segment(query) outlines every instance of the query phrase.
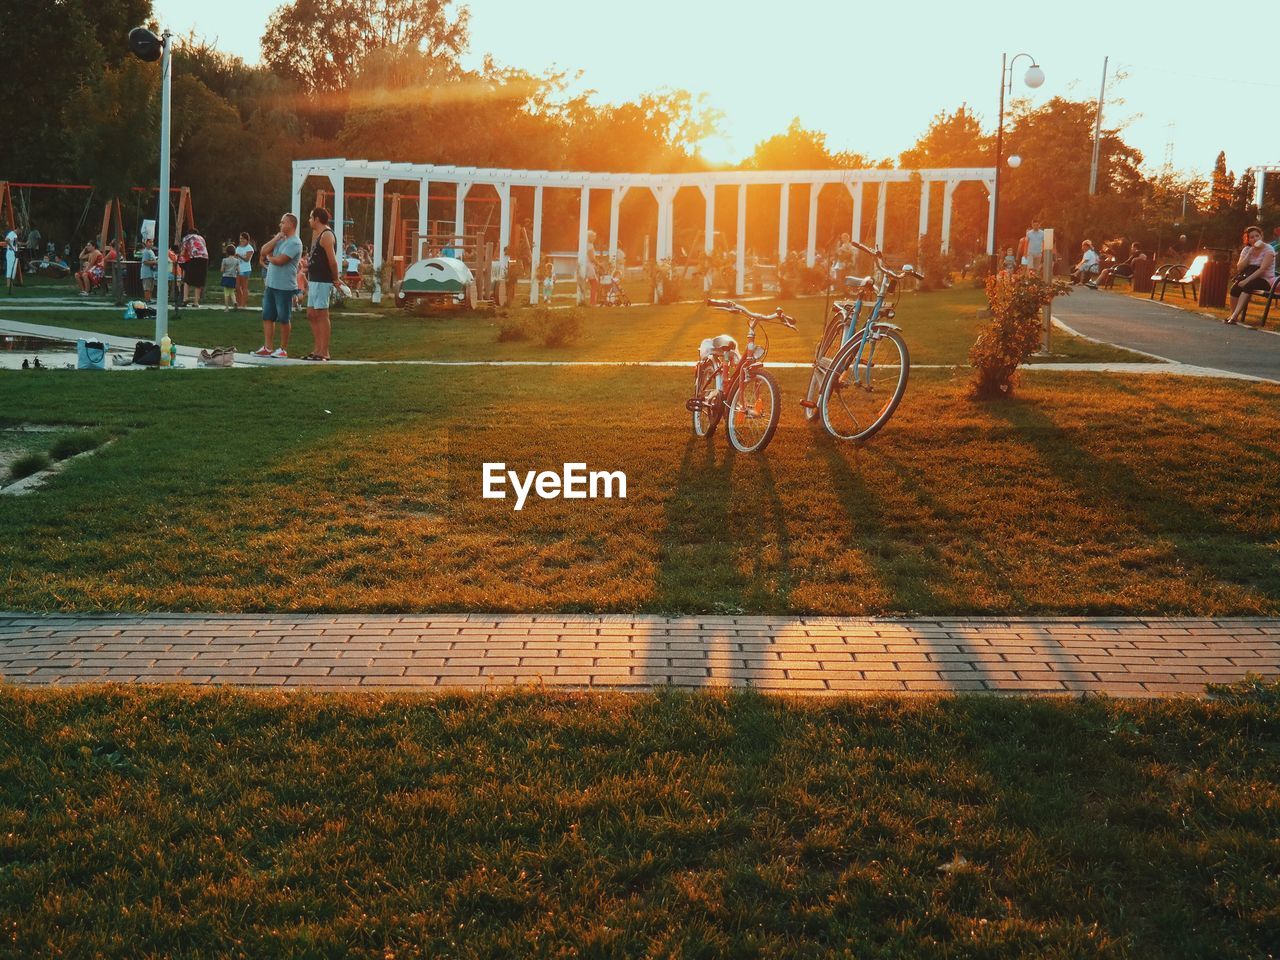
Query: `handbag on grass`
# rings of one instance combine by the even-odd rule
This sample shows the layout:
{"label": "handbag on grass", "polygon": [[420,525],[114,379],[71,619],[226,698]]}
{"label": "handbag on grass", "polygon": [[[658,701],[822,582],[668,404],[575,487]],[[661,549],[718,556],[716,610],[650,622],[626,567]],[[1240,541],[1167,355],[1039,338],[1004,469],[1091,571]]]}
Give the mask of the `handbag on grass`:
{"label": "handbag on grass", "polygon": [[160,362],[160,350],[159,345],[148,341],[138,341],[135,345],[134,353],[132,362],[139,365],[158,366]]}

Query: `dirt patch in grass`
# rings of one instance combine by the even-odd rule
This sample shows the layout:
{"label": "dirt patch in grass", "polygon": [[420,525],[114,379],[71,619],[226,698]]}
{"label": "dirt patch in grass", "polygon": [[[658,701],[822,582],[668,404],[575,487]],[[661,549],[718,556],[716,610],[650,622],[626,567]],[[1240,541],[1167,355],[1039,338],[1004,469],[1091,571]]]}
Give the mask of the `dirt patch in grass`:
{"label": "dirt patch in grass", "polygon": [[372,958],[532,956],[831,957],[848,946],[869,957],[1203,958],[1265,956],[1280,938],[1275,838],[1280,832],[1280,716],[1274,702],[1145,702],[970,699],[795,702],[749,695],[480,696],[433,698],[106,689],[38,692],[0,688],[0,837],[4,838],[0,931],[14,956],[338,956]]}

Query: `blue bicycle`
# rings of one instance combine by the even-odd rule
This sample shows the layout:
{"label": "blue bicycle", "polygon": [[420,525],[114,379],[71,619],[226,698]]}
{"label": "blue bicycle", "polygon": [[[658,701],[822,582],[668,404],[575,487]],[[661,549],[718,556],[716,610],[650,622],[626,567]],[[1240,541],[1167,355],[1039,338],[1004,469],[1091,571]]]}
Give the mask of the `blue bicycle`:
{"label": "blue bicycle", "polygon": [[[815,351],[811,379],[805,399],[801,403],[807,420],[820,416],[828,433],[840,440],[865,441],[882,428],[895,411],[905,391],[909,373],[909,353],[899,327],[887,321],[894,319],[896,299],[886,306],[886,301],[899,291],[905,278],[925,279],[910,264],[896,272],[887,267],[881,253],[854,241],[854,246],[872,257],[875,267],[871,276],[845,278],[848,285],[855,291],[853,299],[837,301]],[[857,326],[865,310],[867,315],[861,329]]]}

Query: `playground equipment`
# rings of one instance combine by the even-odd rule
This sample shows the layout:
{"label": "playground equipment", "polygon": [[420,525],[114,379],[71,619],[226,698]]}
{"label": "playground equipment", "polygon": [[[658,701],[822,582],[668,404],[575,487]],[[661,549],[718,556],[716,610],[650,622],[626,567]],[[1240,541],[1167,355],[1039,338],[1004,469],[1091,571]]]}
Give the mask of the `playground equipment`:
{"label": "playground equipment", "polygon": [[464,262],[454,257],[438,256],[420,260],[409,267],[399,283],[396,295],[397,306],[410,307],[419,302],[464,305],[469,309],[475,309],[478,302],[478,291],[473,272]]}

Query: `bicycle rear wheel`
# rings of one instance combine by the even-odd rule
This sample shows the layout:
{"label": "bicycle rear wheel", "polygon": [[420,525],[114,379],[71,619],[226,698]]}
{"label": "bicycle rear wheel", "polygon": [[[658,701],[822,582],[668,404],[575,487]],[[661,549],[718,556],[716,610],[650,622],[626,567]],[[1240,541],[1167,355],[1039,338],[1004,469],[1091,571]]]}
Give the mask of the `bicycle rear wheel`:
{"label": "bicycle rear wheel", "polygon": [[864,441],[881,429],[895,411],[905,391],[909,373],[909,354],[905,343],[895,330],[874,329],[859,361],[862,338],[858,337],[848,343],[837,355],[823,385],[819,407],[824,425],[832,436],[843,440]]}
{"label": "bicycle rear wheel", "polygon": [[713,434],[720,419],[721,410],[716,383],[714,365],[707,360],[699,363],[695,369],[694,399],[702,401],[710,406],[696,406],[692,411],[692,429],[695,436],[705,437]]}
{"label": "bicycle rear wheel", "polygon": [[816,348],[810,383],[805,396],[803,407],[805,420],[812,421],[819,417],[820,412],[819,408],[821,389],[832,362],[842,345],[842,339],[845,323],[837,317],[833,317],[828,323]]}
{"label": "bicycle rear wheel", "polygon": [[757,369],[744,375],[734,388],[728,400],[727,431],[731,444],[741,453],[761,452],[771,441],[780,417],[780,391],[774,378],[763,370]]}

